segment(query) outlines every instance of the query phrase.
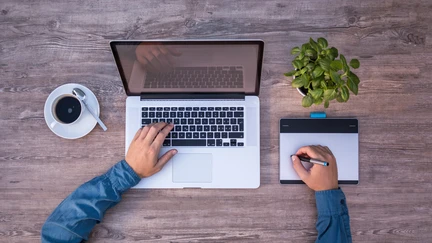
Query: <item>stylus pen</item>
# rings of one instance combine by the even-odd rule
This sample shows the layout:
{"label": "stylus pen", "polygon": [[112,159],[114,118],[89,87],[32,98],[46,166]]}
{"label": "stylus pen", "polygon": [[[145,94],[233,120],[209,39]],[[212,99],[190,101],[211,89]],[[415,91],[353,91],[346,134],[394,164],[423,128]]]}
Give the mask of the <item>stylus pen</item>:
{"label": "stylus pen", "polygon": [[[310,162],[308,163],[318,164],[324,166],[329,166],[329,163],[324,161],[321,161],[316,159],[308,158],[300,156],[297,156],[300,160],[304,162]],[[296,156],[297,155],[290,155],[292,156]]]}

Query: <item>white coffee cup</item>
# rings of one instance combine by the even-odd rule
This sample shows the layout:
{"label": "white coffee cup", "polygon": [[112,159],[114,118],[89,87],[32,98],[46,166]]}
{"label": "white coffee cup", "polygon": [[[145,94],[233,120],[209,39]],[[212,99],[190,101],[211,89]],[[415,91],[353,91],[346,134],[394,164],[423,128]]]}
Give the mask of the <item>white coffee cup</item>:
{"label": "white coffee cup", "polygon": [[50,125],[51,128],[53,128],[59,124],[66,125],[70,125],[74,124],[79,120],[83,113],[85,107],[82,103],[78,98],[71,94],[64,94],[57,97],[52,104],[50,112],[54,120]]}

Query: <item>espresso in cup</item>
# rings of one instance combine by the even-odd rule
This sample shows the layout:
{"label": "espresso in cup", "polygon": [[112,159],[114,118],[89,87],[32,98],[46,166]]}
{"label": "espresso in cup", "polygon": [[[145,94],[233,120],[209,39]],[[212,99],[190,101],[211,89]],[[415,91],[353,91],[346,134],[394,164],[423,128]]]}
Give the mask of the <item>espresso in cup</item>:
{"label": "espresso in cup", "polygon": [[54,117],[59,123],[68,124],[74,123],[80,117],[82,112],[82,108],[81,103],[75,96],[71,95],[63,95],[65,96],[58,97],[56,101],[53,104],[53,115]]}

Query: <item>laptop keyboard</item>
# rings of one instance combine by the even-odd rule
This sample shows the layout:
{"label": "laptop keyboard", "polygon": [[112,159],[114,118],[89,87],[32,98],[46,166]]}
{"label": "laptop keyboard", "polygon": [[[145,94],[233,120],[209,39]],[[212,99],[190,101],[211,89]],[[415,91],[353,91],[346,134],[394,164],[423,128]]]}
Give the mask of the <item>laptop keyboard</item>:
{"label": "laptop keyboard", "polygon": [[240,147],[245,146],[244,141],[244,107],[142,107],[142,126],[152,123],[161,122],[173,123],[174,127],[162,145],[166,147],[173,146],[199,146],[222,147]]}
{"label": "laptop keyboard", "polygon": [[177,67],[168,72],[156,73],[149,73],[146,78],[144,88],[243,88],[243,70],[242,66],[226,66],[222,67]]}

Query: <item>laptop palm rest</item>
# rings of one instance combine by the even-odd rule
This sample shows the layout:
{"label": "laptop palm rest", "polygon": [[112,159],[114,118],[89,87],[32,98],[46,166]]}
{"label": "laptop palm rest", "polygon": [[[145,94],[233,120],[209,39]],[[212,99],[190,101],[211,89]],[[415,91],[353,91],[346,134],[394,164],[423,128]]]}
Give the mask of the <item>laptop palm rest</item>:
{"label": "laptop palm rest", "polygon": [[173,158],[173,164],[172,177],[174,183],[212,183],[212,154],[204,153],[189,153],[191,154],[184,153],[178,153]]}

